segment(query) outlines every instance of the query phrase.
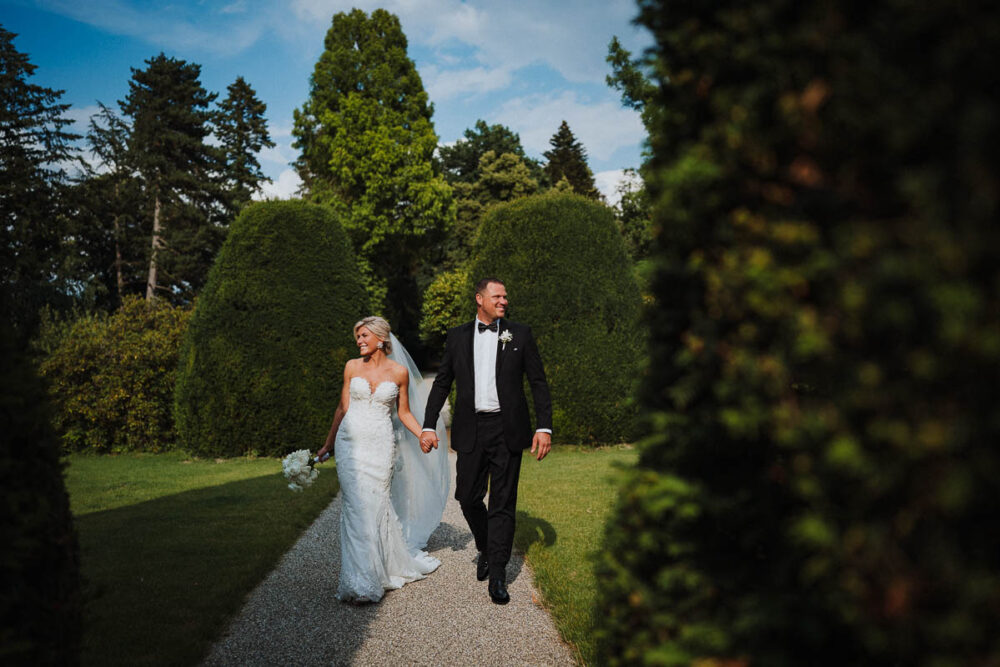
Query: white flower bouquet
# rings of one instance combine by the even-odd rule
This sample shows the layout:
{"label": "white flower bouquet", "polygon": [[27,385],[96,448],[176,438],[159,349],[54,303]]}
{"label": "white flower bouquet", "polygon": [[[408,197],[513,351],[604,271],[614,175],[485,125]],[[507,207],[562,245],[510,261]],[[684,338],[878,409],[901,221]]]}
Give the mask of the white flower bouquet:
{"label": "white flower bouquet", "polygon": [[282,460],[283,474],[289,482],[288,487],[294,491],[301,491],[312,484],[320,472],[315,469],[313,458],[308,450],[303,449],[292,452]]}

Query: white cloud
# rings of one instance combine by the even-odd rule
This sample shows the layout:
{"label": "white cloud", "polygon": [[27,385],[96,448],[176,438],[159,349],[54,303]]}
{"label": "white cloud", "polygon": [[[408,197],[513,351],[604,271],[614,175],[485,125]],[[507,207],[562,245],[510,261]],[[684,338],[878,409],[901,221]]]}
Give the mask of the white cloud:
{"label": "white cloud", "polygon": [[289,168],[282,171],[274,182],[269,183],[265,182],[262,187],[262,191],[256,194],[254,198],[259,200],[274,199],[289,199],[298,197],[297,192],[300,187],[302,182],[297,173],[293,170]]}
{"label": "white cloud", "polygon": [[[608,71],[605,60],[607,45],[616,33],[628,49],[639,51],[650,39],[629,23],[638,13],[633,0],[577,0],[571,4],[560,0],[467,0],[356,0],[352,5],[369,12],[380,6],[400,17],[403,29],[410,42],[435,48],[459,43],[474,49],[476,59],[483,67],[515,70],[534,63],[545,63],[571,81],[602,83]],[[293,0],[293,13],[302,21],[329,21],[335,11],[348,11],[340,0]]]}
{"label": "white cloud", "polygon": [[565,120],[575,136],[582,144],[590,157],[600,161],[608,160],[619,147],[640,144],[646,136],[639,114],[616,103],[607,101],[590,104],[580,101],[575,93],[565,92],[558,96],[536,95],[510,100],[501,107],[496,119],[520,134],[522,144],[527,151],[539,156],[550,148],[549,140],[559,128],[561,122]]}
{"label": "white cloud", "polygon": [[617,191],[618,184],[622,179],[624,175],[624,170],[610,170],[599,172],[594,174],[594,180],[597,188],[605,198],[608,204],[612,206],[616,206],[620,197]]}
{"label": "white cloud", "polygon": [[435,101],[452,99],[456,97],[486,93],[507,88],[511,84],[512,78],[511,70],[504,68],[495,68],[491,69],[482,67],[470,69],[454,69],[442,70],[434,66],[422,68],[421,74],[427,91],[431,99]]}

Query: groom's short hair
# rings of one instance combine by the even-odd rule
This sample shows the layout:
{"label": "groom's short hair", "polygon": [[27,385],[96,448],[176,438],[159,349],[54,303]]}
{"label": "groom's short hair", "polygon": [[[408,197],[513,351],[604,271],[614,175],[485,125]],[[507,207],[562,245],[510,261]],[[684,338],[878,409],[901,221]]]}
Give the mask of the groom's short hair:
{"label": "groom's short hair", "polygon": [[493,277],[487,277],[480,280],[476,283],[475,288],[474,294],[483,293],[486,289],[489,284],[493,283],[497,283],[505,287],[505,283],[501,280],[497,278]]}

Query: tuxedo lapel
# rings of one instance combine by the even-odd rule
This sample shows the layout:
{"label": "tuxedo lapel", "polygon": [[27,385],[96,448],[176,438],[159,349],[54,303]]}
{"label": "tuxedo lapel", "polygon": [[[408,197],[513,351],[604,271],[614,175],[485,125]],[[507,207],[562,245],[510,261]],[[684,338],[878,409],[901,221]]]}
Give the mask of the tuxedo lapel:
{"label": "tuxedo lapel", "polygon": [[500,338],[505,330],[505,324],[503,318],[498,318],[498,335],[496,359],[495,370],[495,376],[499,384],[500,372],[504,356],[505,346],[501,343]]}

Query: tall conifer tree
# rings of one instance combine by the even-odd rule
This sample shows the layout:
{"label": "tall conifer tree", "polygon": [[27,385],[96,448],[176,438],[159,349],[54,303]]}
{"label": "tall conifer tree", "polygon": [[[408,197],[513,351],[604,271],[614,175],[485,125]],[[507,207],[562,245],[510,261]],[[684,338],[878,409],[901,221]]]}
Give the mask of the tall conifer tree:
{"label": "tall conifer tree", "polygon": [[70,106],[58,102],[63,92],[27,82],[37,67],[30,63],[28,55],[17,50],[13,43],[15,34],[0,27],[0,281],[10,290],[13,312],[7,314],[21,334],[32,328],[37,309],[61,291],[59,277],[61,226],[57,208],[59,195],[66,185],[64,165],[75,157],[76,153],[70,142],[79,137],[63,130],[71,121],[62,116]]}
{"label": "tall conifer tree", "polygon": [[548,161],[545,167],[545,171],[553,185],[557,184],[562,178],[566,178],[575,193],[594,199],[600,199],[601,196],[595,185],[593,175],[588,165],[586,152],[582,145],[576,139],[565,120],[550,140],[551,149],[543,154]]}
{"label": "tall conifer tree", "polygon": [[407,41],[397,17],[379,8],[369,16],[359,9],[335,15],[325,39],[325,48],[312,74],[309,99],[295,114],[295,146],[302,151],[296,167],[311,197],[340,209],[345,227],[351,236],[373,305],[387,314],[397,329],[416,332],[421,301],[415,279],[427,246],[437,241],[455,218],[451,188],[434,170],[432,158],[438,140],[430,119],[433,110],[413,62],[407,55]]}
{"label": "tall conifer tree", "polygon": [[234,215],[249,201],[254,193],[259,191],[262,182],[271,181],[262,172],[256,156],[264,147],[275,147],[268,131],[265,117],[266,104],[257,98],[255,91],[241,76],[227,87],[227,96],[218,106],[215,132],[220,142],[225,162],[224,183],[227,205]]}
{"label": "tall conifer tree", "polygon": [[158,293],[171,294],[174,301],[183,301],[191,297],[204,282],[215,253],[221,242],[223,229],[217,219],[221,190],[218,183],[219,154],[204,141],[212,129],[209,106],[217,96],[205,90],[199,80],[200,65],[168,57],[162,53],[146,61],[146,70],[134,69],[127,99],[119,102],[123,113],[131,119],[130,154],[143,186],[146,216],[151,223],[146,299],[151,302]]}

